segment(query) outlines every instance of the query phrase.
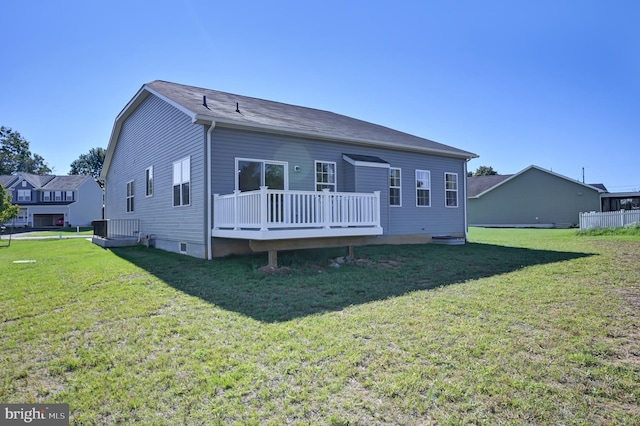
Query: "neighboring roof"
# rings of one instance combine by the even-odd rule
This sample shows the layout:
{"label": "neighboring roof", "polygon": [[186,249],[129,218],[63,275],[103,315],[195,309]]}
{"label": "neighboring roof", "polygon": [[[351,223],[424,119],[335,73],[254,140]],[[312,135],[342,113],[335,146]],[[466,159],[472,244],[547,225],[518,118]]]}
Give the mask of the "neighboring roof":
{"label": "neighboring roof", "polygon": [[610,193],[602,194],[601,197],[604,198],[640,198],[640,192],[618,192],[616,193]]}
{"label": "neighboring roof", "polygon": [[241,128],[286,134],[298,135],[322,139],[424,152],[467,159],[476,158],[476,154],[379,125],[331,112],[223,92],[157,80],[144,85],[116,118],[105,160],[104,173],[109,168],[114,145],[117,141],[120,127],[131,112],[152,93],[190,116],[195,123],[205,124],[215,122],[216,126]]}
{"label": "neighboring roof", "polygon": [[28,181],[35,189],[56,190],[75,190],[80,186],[88,179],[93,179],[89,176],[73,175],[55,176],[57,175],[37,175],[29,173],[20,172],[15,175],[4,175],[0,176],[0,181],[5,187],[10,186],[12,187],[23,180]]}
{"label": "neighboring roof", "polygon": [[0,184],[6,188],[11,184],[16,177],[11,175],[0,175]]}
{"label": "neighboring roof", "polygon": [[[532,165],[513,175],[495,175],[491,176],[469,177],[467,179],[467,190],[468,198],[477,198],[497,188],[505,183],[530,170],[534,169],[583,186],[601,193],[606,192],[603,189],[590,185],[581,182],[542,168],[534,165]],[[483,178],[494,178],[494,180],[489,179],[483,180]],[[472,187],[476,187],[473,190]]]}
{"label": "neighboring roof", "polygon": [[593,184],[589,184],[590,186],[603,190],[604,192],[608,192],[608,190],[605,186],[604,184],[600,183],[597,183]]}
{"label": "neighboring roof", "polygon": [[94,179],[90,176],[78,175],[65,175],[63,176],[56,176],[43,187],[43,189],[48,190],[74,190],[78,188],[89,179]]}
{"label": "neighboring roof", "polygon": [[55,177],[54,175],[38,175],[30,173],[23,172],[19,172],[15,175],[19,178],[13,183],[14,185],[23,180],[25,180],[30,183],[33,187],[37,188],[41,188],[43,186]]}
{"label": "neighboring roof", "polygon": [[484,192],[508,179],[514,175],[489,175],[487,176],[476,176],[467,178],[467,193],[469,198],[475,197]]}

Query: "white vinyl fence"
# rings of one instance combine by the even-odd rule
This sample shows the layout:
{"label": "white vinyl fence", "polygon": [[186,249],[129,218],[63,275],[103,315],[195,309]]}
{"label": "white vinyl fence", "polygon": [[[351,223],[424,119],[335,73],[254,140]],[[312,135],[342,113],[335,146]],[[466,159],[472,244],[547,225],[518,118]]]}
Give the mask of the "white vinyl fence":
{"label": "white vinyl fence", "polygon": [[606,228],[619,228],[631,225],[640,222],[640,210],[619,210],[621,211],[607,212],[596,212],[580,213],[579,217],[580,221],[580,229],[584,230]]}

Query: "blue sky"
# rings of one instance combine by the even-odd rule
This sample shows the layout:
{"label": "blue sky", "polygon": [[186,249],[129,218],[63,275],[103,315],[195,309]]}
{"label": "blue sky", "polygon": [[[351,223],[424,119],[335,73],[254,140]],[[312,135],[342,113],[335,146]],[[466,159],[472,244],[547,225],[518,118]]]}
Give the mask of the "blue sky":
{"label": "blue sky", "polygon": [[640,190],[640,2],[634,0],[606,1],[393,1],[258,1],[226,2],[197,0],[153,1],[7,1],[0,5],[3,23],[0,27],[0,124],[20,132],[30,143],[31,150],[43,156],[57,174],[68,174],[69,164],[92,147],[107,145],[115,117],[144,83],[159,79],[327,110],[376,123],[480,154],[469,163],[470,171],[487,164],[503,174],[515,173],[532,164],[581,181],[583,166],[587,183],[603,183],[612,191]]}

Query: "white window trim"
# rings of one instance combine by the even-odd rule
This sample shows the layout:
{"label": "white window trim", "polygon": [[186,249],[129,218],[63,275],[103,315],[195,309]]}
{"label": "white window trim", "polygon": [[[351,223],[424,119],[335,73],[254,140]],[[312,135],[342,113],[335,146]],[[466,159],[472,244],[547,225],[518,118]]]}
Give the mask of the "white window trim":
{"label": "white window trim", "polygon": [[152,197],[154,192],[154,185],[153,166],[152,166],[145,168],[145,197]]}
{"label": "white window trim", "polygon": [[[180,159],[172,163],[172,180],[171,203],[174,208],[187,207],[191,205],[192,196],[191,173],[191,157],[187,156]],[[176,164],[180,164],[180,182],[176,184],[180,186],[180,204],[176,205],[174,202],[174,187],[176,186],[175,179],[175,168]],[[183,197],[182,188],[182,184],[189,183],[189,204],[182,204]],[[185,161],[189,161],[189,173],[188,180],[182,180],[183,172],[182,168]]]}
{"label": "white window trim", "polygon": [[[390,170],[389,175],[389,187],[390,189],[394,188],[399,190],[399,204],[391,204],[391,200],[389,196],[389,206],[392,207],[402,207],[402,172],[401,168],[394,167],[390,167],[389,170]],[[394,169],[399,171],[399,185],[397,186],[392,186],[391,183],[391,173]],[[390,197],[391,195],[391,191],[390,191],[389,192]]]}
{"label": "white window trim", "polygon": [[264,168],[265,164],[282,165],[284,168],[285,173],[284,176],[284,190],[288,190],[289,186],[289,181],[288,162],[252,158],[236,157],[235,160],[235,190],[239,190],[239,181],[238,177],[239,169],[239,162],[242,161],[253,162],[257,162],[262,163],[263,167],[263,172],[261,175],[261,186],[265,185],[264,178],[265,180],[264,172]]}
{"label": "white window trim", "polygon": [[[458,173],[446,172],[444,174],[444,186],[445,194],[444,203],[446,208],[458,208],[459,206],[459,184]],[[456,188],[457,189],[453,190],[447,188],[447,177],[448,175],[452,175],[456,177]],[[456,196],[456,204],[455,206],[451,206],[447,205],[447,196],[448,192],[455,192]]]}
{"label": "white window trim", "polygon": [[[133,213],[135,210],[135,187],[134,180],[129,180],[131,181],[126,182],[126,187],[125,208],[127,213]],[[129,210],[129,202],[130,198],[132,201],[132,205],[134,207]],[[129,188],[131,184],[131,194],[129,194]]]}
{"label": "white window trim", "polygon": [[[416,202],[415,200],[416,207],[423,208],[427,208],[431,207],[432,203],[431,204],[432,198],[432,192],[431,175],[429,170],[419,169],[415,169],[415,178],[414,182],[415,188]],[[417,181],[418,183],[418,176],[419,172],[423,172],[427,173],[429,181],[429,188],[418,188]],[[418,202],[419,197],[418,196],[418,190],[428,190],[429,197],[428,200],[428,205],[419,205]]]}
{"label": "white window trim", "polygon": [[[337,172],[337,162],[328,161],[314,160],[314,190],[318,192],[318,185],[333,186],[333,192],[337,192],[337,183],[338,179]],[[334,183],[320,182],[317,181],[317,164],[329,164],[333,165],[334,173]]]}

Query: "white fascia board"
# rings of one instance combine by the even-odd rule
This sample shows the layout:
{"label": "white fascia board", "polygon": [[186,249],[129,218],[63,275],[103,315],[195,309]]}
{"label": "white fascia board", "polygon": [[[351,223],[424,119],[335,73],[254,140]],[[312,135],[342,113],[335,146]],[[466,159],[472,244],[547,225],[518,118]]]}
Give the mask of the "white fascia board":
{"label": "white fascia board", "polygon": [[145,85],[143,88],[152,94],[156,96],[169,104],[187,115],[191,118],[195,123],[197,114],[193,111],[176,102],[162,94],[149,87]]}

